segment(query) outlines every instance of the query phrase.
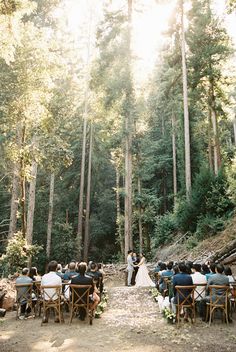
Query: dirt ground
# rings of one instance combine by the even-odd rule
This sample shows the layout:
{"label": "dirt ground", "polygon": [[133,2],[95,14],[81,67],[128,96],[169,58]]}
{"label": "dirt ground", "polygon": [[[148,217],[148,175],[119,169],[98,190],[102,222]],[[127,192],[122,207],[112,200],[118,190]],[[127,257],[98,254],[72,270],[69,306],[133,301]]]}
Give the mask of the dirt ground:
{"label": "dirt ground", "polygon": [[177,352],[202,351],[217,352],[234,351],[236,344],[236,312],[233,317],[234,322],[228,325],[224,324],[216,318],[211,326],[202,322],[198,317],[195,324],[181,322],[179,330],[175,325],[169,325],[161,315],[157,304],[151,296],[147,288],[125,287],[121,286],[108,288],[109,301],[105,311],[100,319],[94,319],[92,327],[86,322],[74,319],[70,327],[68,323],[68,315],[65,315],[65,323],[60,325],[55,323],[52,318],[46,326],[41,326],[41,318],[20,321],[15,319],[15,312],[7,313],[6,317],[0,320],[0,352],[25,352],[32,351],[59,352],[63,351],[72,352],[113,352],[117,351],[148,352]]}

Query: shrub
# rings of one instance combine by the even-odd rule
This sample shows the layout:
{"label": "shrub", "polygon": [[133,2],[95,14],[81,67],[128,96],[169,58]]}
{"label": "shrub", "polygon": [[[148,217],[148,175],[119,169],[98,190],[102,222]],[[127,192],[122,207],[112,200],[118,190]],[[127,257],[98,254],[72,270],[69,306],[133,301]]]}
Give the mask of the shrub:
{"label": "shrub", "polygon": [[214,217],[210,215],[205,215],[207,216],[201,216],[198,221],[197,225],[196,236],[198,240],[202,240],[206,237],[214,235],[219,231],[222,231],[224,228],[224,222],[222,218]]}
{"label": "shrub", "polygon": [[22,268],[27,265],[28,259],[38,254],[42,247],[35,245],[27,245],[26,240],[23,236],[21,232],[17,232],[8,242],[6,250],[6,254],[2,255],[0,259],[1,272],[5,276],[8,274],[12,274],[18,271],[21,271]]}

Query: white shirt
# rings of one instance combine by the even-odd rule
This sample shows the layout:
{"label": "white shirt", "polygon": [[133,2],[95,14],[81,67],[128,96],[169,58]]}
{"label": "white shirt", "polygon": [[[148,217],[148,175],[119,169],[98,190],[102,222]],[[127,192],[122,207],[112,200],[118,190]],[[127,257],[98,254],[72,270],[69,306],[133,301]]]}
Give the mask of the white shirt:
{"label": "white shirt", "polygon": [[[62,286],[62,281],[59,275],[56,274],[56,272],[52,271],[44,275],[43,276],[41,282],[41,286]],[[54,301],[55,300],[59,297],[57,296],[59,295],[55,294],[56,290],[52,288],[48,289],[45,289],[46,294],[45,295],[44,299],[48,301],[51,297]]]}
{"label": "white shirt", "polygon": [[[199,272],[194,272],[196,273],[191,274],[192,280],[193,281],[193,285],[201,284],[205,284],[207,283],[207,279],[206,279],[205,275],[204,275]],[[201,300],[204,296],[205,298],[205,287],[203,286],[196,286],[196,288],[194,292],[194,298],[197,300]]]}

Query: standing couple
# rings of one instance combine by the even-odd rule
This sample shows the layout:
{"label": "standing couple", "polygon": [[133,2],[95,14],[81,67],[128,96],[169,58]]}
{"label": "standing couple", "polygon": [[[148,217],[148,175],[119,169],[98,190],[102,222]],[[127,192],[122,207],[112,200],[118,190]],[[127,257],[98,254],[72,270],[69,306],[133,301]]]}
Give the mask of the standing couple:
{"label": "standing couple", "polygon": [[138,287],[151,287],[149,286],[155,287],[155,283],[153,282],[149,276],[148,271],[146,264],[146,260],[144,255],[142,254],[140,255],[140,259],[141,259],[138,265],[134,265],[132,256],[134,251],[130,250],[128,252],[127,261],[128,281],[128,286],[131,286],[131,282],[133,273],[135,267],[138,267],[139,269],[136,276],[135,281],[135,286]]}

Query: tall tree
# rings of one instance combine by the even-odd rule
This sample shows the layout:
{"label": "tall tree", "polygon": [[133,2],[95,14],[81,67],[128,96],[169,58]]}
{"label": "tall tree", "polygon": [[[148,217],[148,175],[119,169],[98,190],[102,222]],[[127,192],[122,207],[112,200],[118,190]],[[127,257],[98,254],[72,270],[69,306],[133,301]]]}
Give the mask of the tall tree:
{"label": "tall tree", "polygon": [[189,198],[191,190],[191,167],[190,144],[190,127],[189,122],[188,99],[188,93],[187,74],[186,55],[185,44],[185,40],[184,9],[184,0],[180,0],[181,12],[181,43],[182,43],[181,47],[182,57],[182,68],[183,88],[183,92],[184,114],[184,125],[185,147],[185,174],[186,190],[187,198]]}

